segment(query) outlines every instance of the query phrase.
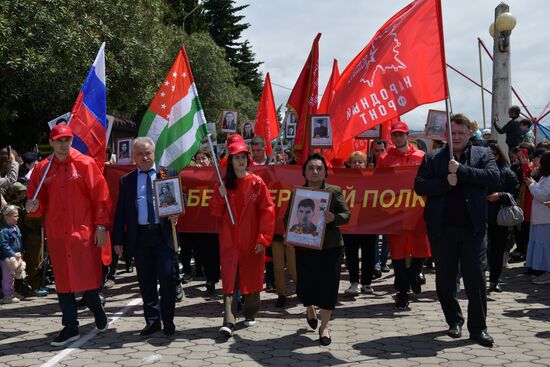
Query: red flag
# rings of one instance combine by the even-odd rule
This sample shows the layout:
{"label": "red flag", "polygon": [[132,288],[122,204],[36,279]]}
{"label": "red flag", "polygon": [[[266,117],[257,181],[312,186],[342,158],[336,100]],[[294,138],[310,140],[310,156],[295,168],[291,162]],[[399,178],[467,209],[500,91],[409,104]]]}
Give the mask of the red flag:
{"label": "red flag", "polygon": [[318,33],[313,42],[312,49],[287,102],[287,107],[295,114],[297,121],[294,143],[294,158],[299,165],[307,159],[309,142],[309,121],[310,115],[315,114],[317,110],[318,100],[318,60],[319,54],[318,43],[322,33]]}
{"label": "red flag", "polygon": [[336,92],[330,111],[335,147],[383,122],[399,116],[420,105],[441,100],[447,97],[447,85],[440,0],[417,0],[410,4],[395,15],[382,26],[371,41],[352,61],[343,72],[336,86]]}
{"label": "red flag", "polygon": [[339,78],[340,78],[340,74],[338,66],[338,61],[334,58],[332,71],[324,92],[320,103],[317,112],[319,114],[328,114],[334,98],[335,92],[335,87]]}
{"label": "red flag", "polygon": [[279,124],[271,85],[269,73],[267,73],[262,94],[257,113],[255,129],[255,135],[264,137],[266,141],[266,152],[268,156],[272,156],[272,150],[271,141],[279,135]]}

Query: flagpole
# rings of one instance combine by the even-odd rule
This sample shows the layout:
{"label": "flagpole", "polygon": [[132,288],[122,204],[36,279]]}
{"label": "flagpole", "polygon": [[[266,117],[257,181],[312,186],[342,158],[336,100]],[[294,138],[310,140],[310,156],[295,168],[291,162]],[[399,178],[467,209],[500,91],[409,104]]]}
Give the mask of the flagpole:
{"label": "flagpole", "polygon": [[[32,199],[32,202],[36,200],[47,175],[51,167],[53,161],[54,155],[54,153],[52,153],[49,158],[51,158],[50,159],[42,176],[36,191]],[[67,122],[66,124],[68,127],[73,117],[73,114],[71,113]]]}
{"label": "flagpole", "polygon": [[447,120],[448,142],[447,142],[449,149],[450,159],[454,159],[453,150],[452,136],[451,117],[449,106],[449,100],[448,96],[445,100],[447,116]]}
{"label": "flagpole", "polygon": [[[207,137],[208,141],[215,167],[219,182],[220,182],[220,187],[221,187],[225,188],[221,174],[219,168],[216,154],[214,151],[213,145],[211,140],[211,136],[210,132],[208,132]],[[231,222],[234,226],[235,222],[227,195],[225,193],[224,198],[227,207]],[[202,109],[201,112],[202,114]]]}

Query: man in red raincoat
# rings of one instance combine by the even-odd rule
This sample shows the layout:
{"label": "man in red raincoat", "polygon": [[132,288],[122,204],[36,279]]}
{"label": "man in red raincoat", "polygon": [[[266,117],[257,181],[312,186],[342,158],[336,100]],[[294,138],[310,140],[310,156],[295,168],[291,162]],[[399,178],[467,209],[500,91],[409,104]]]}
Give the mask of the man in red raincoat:
{"label": "man in red raincoat", "polygon": [[[396,308],[402,310],[407,309],[409,302],[409,297],[408,293],[410,289],[418,295],[421,291],[421,283],[419,275],[421,271],[425,258],[431,256],[425,222],[421,217],[415,229],[403,230],[401,234],[397,235],[388,235],[388,241],[395,275],[394,282],[394,287],[397,292],[395,303]],[[379,156],[376,168],[408,166],[419,166],[422,162],[425,153],[408,142],[409,129],[407,123],[400,121],[396,121],[391,128],[391,139],[394,145]],[[412,258],[409,268],[406,267],[405,258],[409,256]]]}
{"label": "man in red raincoat", "polygon": [[64,327],[58,336],[51,342],[51,346],[62,346],[79,338],[77,314],[77,305],[74,292],[84,292],[84,298],[89,308],[94,314],[96,326],[101,332],[107,329],[108,321],[100,301],[99,292],[102,282],[102,270],[101,247],[106,243],[107,237],[106,227],[110,222],[110,198],[107,184],[101,172],[93,159],[71,148],[73,136],[70,126],[58,125],[51,130],[49,142],[54,152],[53,157],[43,160],[36,165],[27,188],[28,198],[33,197],[50,160],[53,160],[37,199],[27,201],[27,212],[35,212],[40,209],[44,220],[49,252],[55,277],[55,283],[59,304],[62,311],[62,323]]}
{"label": "man in red raincoat", "polygon": [[[232,335],[236,320],[236,290],[245,297],[244,306],[245,326],[255,325],[255,316],[260,306],[260,293],[263,288],[264,260],[265,256],[264,248],[271,244],[274,230],[275,214],[273,201],[266,185],[260,177],[246,170],[251,163],[250,153],[241,137],[228,146],[229,157],[227,163],[227,173],[225,179],[225,185],[228,189],[217,184],[214,190],[214,196],[210,203],[212,215],[221,218],[221,227],[219,232],[220,246],[220,259],[225,311],[223,325],[220,329],[220,333],[228,337]],[[235,222],[231,224],[230,217],[222,195],[226,192]]]}

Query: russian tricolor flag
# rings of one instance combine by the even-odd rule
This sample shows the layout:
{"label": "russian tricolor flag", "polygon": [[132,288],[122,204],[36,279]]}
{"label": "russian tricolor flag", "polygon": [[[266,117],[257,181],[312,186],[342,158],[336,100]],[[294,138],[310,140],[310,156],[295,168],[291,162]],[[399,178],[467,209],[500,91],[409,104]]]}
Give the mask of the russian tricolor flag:
{"label": "russian tricolor flag", "polygon": [[106,153],[107,136],[106,109],[105,55],[105,43],[103,43],[90,70],[71,112],[72,116],[70,123],[71,128],[74,134],[73,147],[81,152],[94,158],[100,169],[103,170]]}

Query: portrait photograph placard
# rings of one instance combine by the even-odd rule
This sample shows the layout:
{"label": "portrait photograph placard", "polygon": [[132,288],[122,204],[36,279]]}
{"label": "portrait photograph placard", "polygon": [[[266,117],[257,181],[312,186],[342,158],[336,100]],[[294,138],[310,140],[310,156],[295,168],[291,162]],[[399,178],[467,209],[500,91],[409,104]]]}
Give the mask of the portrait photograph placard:
{"label": "portrait photograph placard", "polygon": [[254,130],[255,126],[255,125],[254,121],[246,121],[241,124],[241,134],[245,142],[248,142],[254,138],[255,134]]}
{"label": "portrait photograph placard", "polygon": [[357,136],[356,138],[359,139],[376,139],[381,138],[381,125],[378,125],[373,128],[365,131]]}
{"label": "portrait photograph placard", "polygon": [[329,191],[319,190],[303,187],[296,187],[294,191],[293,200],[291,204],[291,209],[286,229],[285,238],[286,242],[291,245],[320,250],[322,249],[325,232],[325,215],[330,205],[330,200],[331,194]]}
{"label": "portrait photograph placard", "polygon": [[294,139],[296,134],[296,125],[294,124],[288,124],[287,126],[286,124],[285,134],[285,138],[288,139]]}
{"label": "portrait photograph placard", "polygon": [[154,180],[155,208],[160,219],[161,218],[173,215],[178,215],[184,212],[183,196],[182,192],[181,183],[178,177],[171,177],[169,178]]}
{"label": "portrait photograph placard", "polygon": [[223,110],[221,116],[221,131],[225,133],[236,133],[237,129],[238,113],[238,111],[234,110],[226,109],[228,110]]}
{"label": "portrait photograph placard", "polygon": [[329,115],[312,115],[310,121],[310,146],[323,148],[324,147],[332,147],[332,130]]}
{"label": "portrait photograph placard", "polygon": [[116,160],[117,164],[124,165],[128,165],[132,164],[132,144],[133,138],[130,137],[126,138],[122,138],[116,139]]}
{"label": "portrait photograph placard", "polygon": [[447,127],[447,112],[440,110],[435,110],[429,109],[426,125],[426,137],[435,140],[446,140],[445,134]]}

